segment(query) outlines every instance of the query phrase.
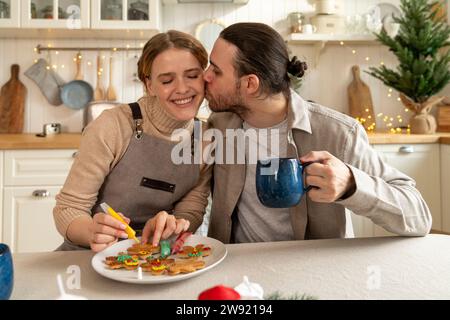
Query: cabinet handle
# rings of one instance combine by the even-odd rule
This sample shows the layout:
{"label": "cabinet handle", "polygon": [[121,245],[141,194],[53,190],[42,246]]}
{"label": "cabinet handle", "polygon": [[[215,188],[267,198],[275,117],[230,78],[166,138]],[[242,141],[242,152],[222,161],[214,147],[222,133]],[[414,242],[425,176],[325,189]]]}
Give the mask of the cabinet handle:
{"label": "cabinet handle", "polygon": [[413,146],[403,146],[399,148],[399,152],[402,153],[414,153],[414,149]]}
{"label": "cabinet handle", "polygon": [[78,155],[78,151],[77,151],[72,154],[72,158],[76,158]]}
{"label": "cabinet handle", "polygon": [[34,196],[32,197],[39,198],[45,198],[50,197],[50,192],[46,190],[36,190],[34,191],[33,191],[32,195]]}

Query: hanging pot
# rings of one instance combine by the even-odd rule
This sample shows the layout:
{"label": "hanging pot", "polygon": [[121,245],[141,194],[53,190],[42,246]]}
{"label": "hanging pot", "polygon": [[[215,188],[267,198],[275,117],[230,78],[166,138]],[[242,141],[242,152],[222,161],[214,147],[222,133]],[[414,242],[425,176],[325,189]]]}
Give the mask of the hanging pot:
{"label": "hanging pot", "polygon": [[93,89],[91,85],[85,81],[81,80],[74,80],[64,85],[61,89],[61,99],[63,102],[63,104],[72,109],[79,110],[85,108],[92,99],[93,97]]}

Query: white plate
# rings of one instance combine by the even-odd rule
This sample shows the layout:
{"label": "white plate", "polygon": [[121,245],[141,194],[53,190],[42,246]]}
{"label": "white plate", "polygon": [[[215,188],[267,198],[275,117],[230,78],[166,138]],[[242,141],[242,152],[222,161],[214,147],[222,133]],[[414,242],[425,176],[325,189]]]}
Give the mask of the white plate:
{"label": "white plate", "polygon": [[92,259],[91,263],[94,270],[103,276],[114,280],[128,283],[147,284],[154,284],[179,281],[196,276],[211,269],[220,263],[227,256],[227,250],[224,244],[216,239],[196,235],[192,235],[186,240],[185,245],[189,245],[194,246],[198,244],[203,244],[206,246],[211,247],[212,251],[210,256],[203,258],[206,264],[204,268],[191,273],[174,275],[172,276],[167,275],[155,276],[146,272],[142,272],[142,279],[138,279],[138,270],[126,270],[122,269],[116,270],[107,269],[104,261],[107,256],[114,256],[132,246],[136,242],[133,240],[127,240],[121,241],[106,249],[96,254]]}

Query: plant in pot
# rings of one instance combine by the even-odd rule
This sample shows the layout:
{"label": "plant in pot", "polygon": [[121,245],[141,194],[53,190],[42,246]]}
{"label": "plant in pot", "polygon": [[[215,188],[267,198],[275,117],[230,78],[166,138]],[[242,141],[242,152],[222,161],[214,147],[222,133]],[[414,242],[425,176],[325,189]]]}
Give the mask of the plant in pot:
{"label": "plant in pot", "polygon": [[450,80],[450,73],[449,69],[450,55],[447,46],[449,45],[450,27],[442,16],[438,15],[437,7],[442,4],[436,1],[430,2],[426,0],[401,0],[401,9],[402,13],[400,17],[394,16],[392,20],[399,25],[399,32],[393,38],[384,30],[375,34],[378,40],[389,48],[397,58],[399,62],[396,70],[390,69],[383,65],[379,67],[370,67],[368,73],[381,81],[386,85],[398,91],[402,102],[413,114],[409,122],[411,133],[422,134],[436,132],[436,122],[430,112],[433,107],[445,98],[436,96],[446,85]]}

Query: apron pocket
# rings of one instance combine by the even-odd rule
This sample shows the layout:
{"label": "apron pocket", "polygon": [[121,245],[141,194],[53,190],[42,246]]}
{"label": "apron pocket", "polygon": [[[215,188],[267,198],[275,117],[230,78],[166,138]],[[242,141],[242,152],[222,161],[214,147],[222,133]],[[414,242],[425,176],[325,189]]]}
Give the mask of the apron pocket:
{"label": "apron pocket", "polygon": [[176,185],[166,182],[149,178],[143,177],[141,181],[140,185],[148,188],[160,190],[172,193],[174,193]]}

